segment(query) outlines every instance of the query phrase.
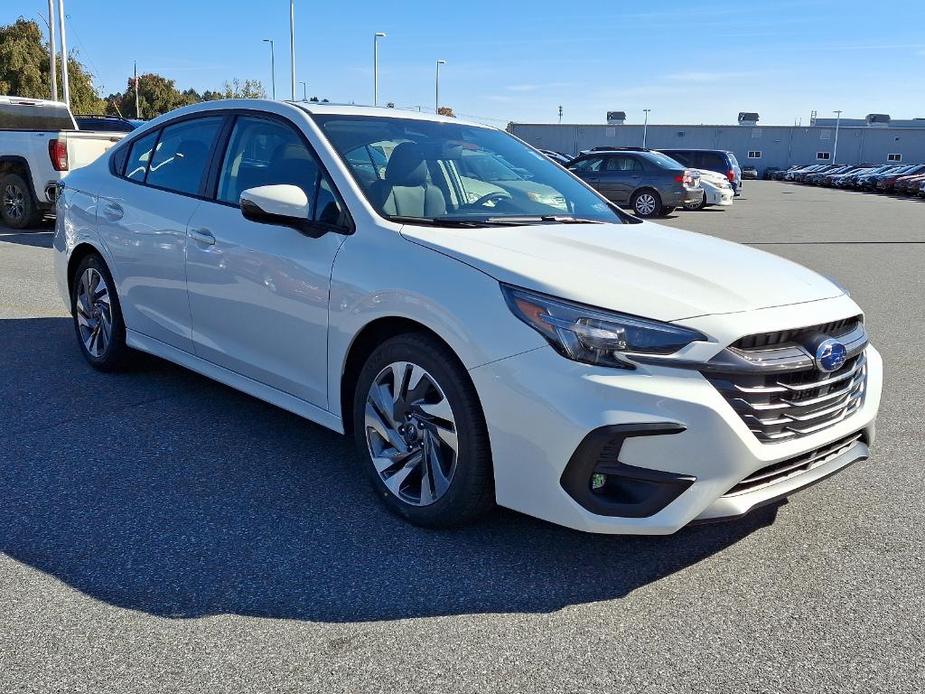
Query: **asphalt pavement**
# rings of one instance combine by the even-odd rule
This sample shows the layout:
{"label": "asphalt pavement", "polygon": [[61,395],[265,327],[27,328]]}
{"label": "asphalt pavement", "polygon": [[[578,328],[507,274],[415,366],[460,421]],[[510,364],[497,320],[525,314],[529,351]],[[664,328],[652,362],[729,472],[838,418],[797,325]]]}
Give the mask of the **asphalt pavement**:
{"label": "asphalt pavement", "polygon": [[210,692],[653,692],[907,693],[925,691],[925,406],[922,346],[925,342],[925,202],[767,182],[746,182],[743,197],[729,210],[674,213],[665,223],[752,244],[817,269],[843,283],[866,311],[869,332],[886,360],[886,382],[874,456],[778,505],[729,523],[690,528],[665,538],[584,535],[499,509],[473,528],[449,532],[414,529],[385,512],[366,484],[348,441],[315,425],[155,358],[144,358],[127,374],[101,375],[84,364],[53,282],[49,229],[0,235],[0,692]]}

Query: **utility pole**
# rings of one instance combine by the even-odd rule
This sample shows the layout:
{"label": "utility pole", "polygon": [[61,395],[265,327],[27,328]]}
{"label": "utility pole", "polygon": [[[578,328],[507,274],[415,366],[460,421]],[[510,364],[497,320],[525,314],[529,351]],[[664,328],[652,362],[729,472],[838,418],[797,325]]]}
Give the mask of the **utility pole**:
{"label": "utility pole", "polygon": [[435,87],[435,113],[439,112],[440,105],[439,88],[440,70],[440,66],[446,64],[446,60],[442,59],[437,59],[436,62]]}
{"label": "utility pole", "polygon": [[835,113],[837,118],[836,123],[835,134],[833,147],[832,164],[836,163],[837,152],[839,131],[840,120],[840,116],[843,111],[841,110],[836,110],[832,112]]}
{"label": "utility pole", "polygon": [[139,82],[137,68],[137,61],[134,61],[134,67],[133,71],[134,75],[135,108],[136,112],[136,119],[141,119],[140,109],[139,86]]}
{"label": "utility pole", "polygon": [[58,94],[56,50],[56,38],[55,25],[54,4],[54,0],[48,0],[48,13],[50,70],[51,97],[53,101],[58,101]]}
{"label": "utility pole", "polygon": [[563,114],[563,107],[561,104],[558,108],[558,122],[560,126],[562,124]]}
{"label": "utility pole", "polygon": [[378,39],[387,37],[384,32],[375,32],[374,37],[373,66],[374,86],[374,96],[373,105],[378,106],[379,89],[378,74]]}
{"label": "utility pole", "polygon": [[68,54],[66,40],[65,15],[64,8],[64,0],[58,0],[58,16],[60,32],[62,72],[62,86],[64,103],[70,108],[70,95],[68,69]]}
{"label": "utility pole", "polygon": [[648,115],[651,110],[650,108],[643,109],[645,114],[644,125],[643,138],[642,147],[646,149],[647,137],[647,125]]}
{"label": "utility pole", "polygon": [[263,39],[262,42],[269,43],[271,50],[271,71],[272,99],[276,101],[276,88],[275,65],[275,41],[271,39]]}
{"label": "utility pole", "polygon": [[294,27],[295,21],[295,15],[294,4],[295,0],[290,0],[290,51],[291,73],[291,99],[295,101],[296,78],[295,55],[295,31]]}

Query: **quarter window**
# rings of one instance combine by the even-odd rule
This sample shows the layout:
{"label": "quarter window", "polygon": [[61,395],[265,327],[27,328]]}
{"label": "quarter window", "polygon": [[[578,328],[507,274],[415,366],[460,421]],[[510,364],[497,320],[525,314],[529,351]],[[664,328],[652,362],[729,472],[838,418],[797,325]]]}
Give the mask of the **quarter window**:
{"label": "quarter window", "polygon": [[826,151],[820,151],[822,152],[817,152],[816,159],[825,161],[830,159],[830,153]]}
{"label": "quarter window", "polygon": [[151,155],[160,131],[155,131],[145,136],[140,138],[133,143],[124,169],[126,178],[140,182],[144,181]]}
{"label": "quarter window", "polygon": [[749,151],[747,155],[749,159],[760,159],[762,156],[762,152],[760,151]]}
{"label": "quarter window", "polygon": [[146,180],[147,184],[179,193],[197,194],[208,163],[210,153],[223,121],[223,117],[210,117],[185,121],[165,127],[151,160]]}
{"label": "quarter window", "polygon": [[255,187],[277,184],[288,184],[300,187],[311,201],[314,197],[319,168],[318,164],[297,133],[290,127],[272,120],[249,117],[239,117],[235,124],[220,174],[217,197],[221,202],[238,205],[242,192]]}

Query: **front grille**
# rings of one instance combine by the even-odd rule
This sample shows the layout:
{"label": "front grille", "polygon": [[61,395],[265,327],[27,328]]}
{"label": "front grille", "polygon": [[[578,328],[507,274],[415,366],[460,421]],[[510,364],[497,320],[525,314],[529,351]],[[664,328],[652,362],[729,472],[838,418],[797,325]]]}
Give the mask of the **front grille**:
{"label": "front grille", "polygon": [[739,339],[730,347],[745,350],[791,343],[798,340],[801,335],[812,333],[823,333],[837,337],[852,331],[862,322],[862,316],[853,317],[818,325],[801,328],[750,335]]}
{"label": "front grille", "polygon": [[811,434],[840,422],[855,412],[862,404],[866,381],[866,361],[863,352],[846,361],[842,368],[832,373],[821,373],[814,369],[765,374],[757,373],[723,373],[708,372],[703,375],[716,387],[758,439],[763,442],[777,442]]}
{"label": "front grille", "polygon": [[862,432],[858,432],[814,450],[786,460],[769,465],[753,473],[744,479],[727,492],[723,497],[730,497],[754,491],[777,483],[804,473],[828,462],[847,452],[858,441],[862,439]]}

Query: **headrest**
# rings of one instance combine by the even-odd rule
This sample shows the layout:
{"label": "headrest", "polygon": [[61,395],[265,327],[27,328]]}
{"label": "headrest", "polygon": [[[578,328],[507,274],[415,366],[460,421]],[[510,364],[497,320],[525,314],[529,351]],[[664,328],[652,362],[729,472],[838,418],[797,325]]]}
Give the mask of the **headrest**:
{"label": "headrest", "polygon": [[385,178],[387,182],[393,186],[404,186],[408,187],[425,185],[427,178],[427,169],[422,148],[414,142],[404,142],[395,147],[388,161]]}

